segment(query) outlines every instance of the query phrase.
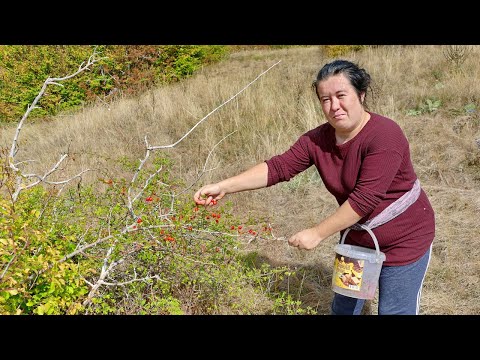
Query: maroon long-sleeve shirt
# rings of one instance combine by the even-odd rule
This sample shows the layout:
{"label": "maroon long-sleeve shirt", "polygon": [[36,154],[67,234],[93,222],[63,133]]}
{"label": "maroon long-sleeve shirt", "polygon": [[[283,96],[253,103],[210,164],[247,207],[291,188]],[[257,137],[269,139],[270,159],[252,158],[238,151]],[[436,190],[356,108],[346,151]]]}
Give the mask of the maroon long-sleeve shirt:
{"label": "maroon long-sleeve shirt", "polygon": [[[335,130],[329,123],[325,123],[303,134],[288,150],[265,161],[268,166],[268,187],[283,181],[288,181],[297,174],[315,165],[327,189],[336,199],[339,205],[348,200],[351,206],[362,218],[359,222],[362,223],[374,217],[394,201],[411,189],[417,177],[411,162],[409,144],[400,126],[391,119],[370,112],[371,118],[356,136],[342,145],[336,145]],[[435,237],[435,214],[426,194],[422,189],[419,198],[406,211],[390,221],[373,229],[381,251],[386,254],[385,266],[405,265],[417,261],[427,250]],[[350,230],[344,243],[374,248],[374,244],[369,232]]]}

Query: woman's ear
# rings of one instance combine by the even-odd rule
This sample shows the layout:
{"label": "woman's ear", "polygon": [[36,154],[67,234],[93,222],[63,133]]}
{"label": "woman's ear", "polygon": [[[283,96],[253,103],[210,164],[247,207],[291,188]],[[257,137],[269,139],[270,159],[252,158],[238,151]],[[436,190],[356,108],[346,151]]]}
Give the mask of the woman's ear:
{"label": "woman's ear", "polygon": [[363,93],[360,93],[360,101],[362,105],[363,105],[365,97],[365,92],[361,92]]}

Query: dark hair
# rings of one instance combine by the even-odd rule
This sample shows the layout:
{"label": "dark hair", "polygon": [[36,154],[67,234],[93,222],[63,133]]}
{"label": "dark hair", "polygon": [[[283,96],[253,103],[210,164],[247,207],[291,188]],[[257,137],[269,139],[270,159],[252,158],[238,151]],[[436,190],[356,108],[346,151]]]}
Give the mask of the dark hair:
{"label": "dark hair", "polygon": [[370,89],[371,78],[365,69],[361,68],[355,63],[345,60],[335,60],[324,65],[318,73],[316,80],[312,84],[313,90],[317,91],[318,83],[334,75],[343,74],[349,81],[354,88],[359,98],[361,93],[365,93],[364,102],[366,99],[368,87]]}

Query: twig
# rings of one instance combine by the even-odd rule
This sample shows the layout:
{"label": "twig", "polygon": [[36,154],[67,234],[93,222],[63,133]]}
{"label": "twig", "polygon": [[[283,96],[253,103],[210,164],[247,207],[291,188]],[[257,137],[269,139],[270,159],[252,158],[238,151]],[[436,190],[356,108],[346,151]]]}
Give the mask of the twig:
{"label": "twig", "polygon": [[209,113],[203,118],[199,121],[186,133],[178,140],[174,143],[169,145],[157,146],[152,146],[148,148],[151,150],[164,149],[169,148],[173,148],[185,138],[199,125],[211,115],[219,109],[231,101],[255,82],[262,76],[275,66],[279,64],[281,60],[271,66],[266,70],[264,71],[242,89],[234,95],[229,99],[220,105]]}
{"label": "twig", "polygon": [[[68,182],[81,175],[90,169],[85,170],[78,174],[67,180],[56,182],[47,181],[46,178],[58,169],[59,166],[68,155],[69,154],[64,154],[51,170],[46,173],[42,176],[35,174],[23,174],[18,165],[31,160],[24,161],[15,163],[14,160],[18,150],[18,141],[20,133],[25,121],[28,117],[33,109],[38,108],[37,104],[44,94],[48,85],[53,85],[64,86],[58,82],[60,82],[69,79],[90,68],[91,65],[105,58],[97,58],[96,48],[93,53],[89,58],[87,62],[83,62],[79,67],[76,72],[63,77],[53,78],[47,78],[42,86],[40,91],[32,103],[28,105],[27,109],[17,126],[10,150],[8,160],[8,165],[16,176],[16,185],[11,200],[16,201],[21,191],[37,185],[41,182],[49,184],[63,184]],[[23,184],[22,179],[36,178],[38,180],[26,185]]]}

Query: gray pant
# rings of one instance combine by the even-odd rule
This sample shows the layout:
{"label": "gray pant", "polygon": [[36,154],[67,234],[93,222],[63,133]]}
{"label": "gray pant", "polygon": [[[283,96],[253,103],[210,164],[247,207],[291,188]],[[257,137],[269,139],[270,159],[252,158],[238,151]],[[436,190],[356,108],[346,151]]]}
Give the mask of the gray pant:
{"label": "gray pant", "polygon": [[[379,278],[379,284],[378,315],[418,315],[422,286],[430,260],[432,245],[429,249],[417,262],[402,266],[383,266]],[[331,315],[360,315],[366,300],[353,298],[335,293],[331,308],[332,310]]]}

